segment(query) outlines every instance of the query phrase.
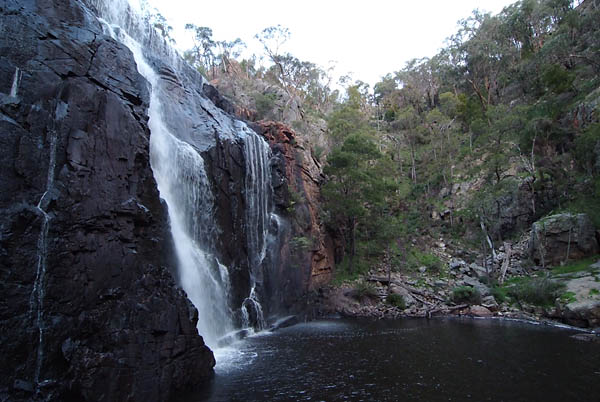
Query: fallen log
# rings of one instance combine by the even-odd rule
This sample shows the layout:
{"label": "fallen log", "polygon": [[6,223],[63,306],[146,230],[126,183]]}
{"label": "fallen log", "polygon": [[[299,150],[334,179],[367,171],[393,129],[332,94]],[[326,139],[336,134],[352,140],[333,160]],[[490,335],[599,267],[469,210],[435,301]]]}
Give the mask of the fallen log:
{"label": "fallen log", "polygon": [[445,313],[449,313],[453,311],[463,309],[469,307],[469,305],[467,304],[461,304],[463,305],[451,306],[452,307],[445,305],[444,306],[427,311],[426,316],[426,318],[431,318],[432,315],[438,313],[442,312]]}
{"label": "fallen log", "polygon": [[422,291],[400,282],[381,277],[368,277],[367,280],[369,282],[379,282],[383,284],[383,285],[388,284],[393,284],[401,287],[405,289],[414,295],[418,295],[423,297],[430,298],[434,299],[441,302],[446,302],[446,300],[435,295],[426,293]]}

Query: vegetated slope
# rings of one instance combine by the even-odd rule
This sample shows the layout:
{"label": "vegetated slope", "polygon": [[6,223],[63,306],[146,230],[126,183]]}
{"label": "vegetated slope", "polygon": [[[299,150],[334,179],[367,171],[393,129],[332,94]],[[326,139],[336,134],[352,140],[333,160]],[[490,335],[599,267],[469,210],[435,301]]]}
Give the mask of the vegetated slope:
{"label": "vegetated slope", "polygon": [[260,64],[257,57],[234,61],[233,42],[215,43],[204,29],[191,27],[198,45],[188,53],[188,60],[206,75],[237,106],[238,114],[250,120],[275,119],[294,127],[316,160],[323,162],[326,179],[322,184],[321,217],[337,240],[337,279],[352,278],[375,268],[410,273],[438,258],[444,270],[452,256],[483,266],[485,255],[489,255],[488,276],[497,277],[505,242],[518,251],[519,265],[528,265],[527,236],[533,222],[557,212],[587,213],[597,228],[600,224],[600,207],[596,200],[600,193],[600,114],[600,38],[598,27],[600,8],[595,0],[576,3],[566,0],[520,0],[494,16],[476,11],[459,23],[460,28],[437,55],[411,61],[398,71],[387,75],[372,88],[360,81],[342,81],[347,93],[341,95],[335,90],[328,72],[281,50],[290,34],[284,27],[270,27],[257,35],[263,43],[268,64]]}

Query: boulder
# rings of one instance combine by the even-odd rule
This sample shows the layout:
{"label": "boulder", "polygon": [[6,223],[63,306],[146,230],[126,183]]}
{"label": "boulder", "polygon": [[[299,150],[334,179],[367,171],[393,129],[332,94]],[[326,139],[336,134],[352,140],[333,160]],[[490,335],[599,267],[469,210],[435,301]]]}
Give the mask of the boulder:
{"label": "boulder", "polygon": [[495,299],[494,296],[490,295],[483,298],[482,301],[481,305],[491,311],[497,311],[499,308],[498,304]]}
{"label": "boulder", "polygon": [[491,311],[487,308],[483,306],[479,305],[474,305],[469,308],[469,312],[468,314],[473,316],[476,317],[489,317],[493,315]]}
{"label": "boulder", "polygon": [[529,255],[536,264],[547,266],[557,265],[569,259],[578,259],[597,254],[600,250],[596,236],[596,232],[594,226],[589,217],[585,214],[575,214],[565,213],[550,216],[542,219],[533,224],[529,244]]}
{"label": "boulder", "polygon": [[582,327],[592,328],[600,326],[600,282],[596,282],[596,275],[587,275],[575,278],[568,281],[566,291],[573,295],[573,300],[567,304],[561,309],[560,314],[561,318],[567,323],[571,325]]}
{"label": "boulder", "polygon": [[488,287],[484,284],[479,281],[478,279],[466,276],[462,281],[463,285],[470,286],[476,289],[480,294],[483,297],[490,295],[490,291]]}
{"label": "boulder", "polygon": [[397,286],[393,285],[390,288],[390,293],[399,295],[403,297],[405,304],[406,308],[413,306],[416,302],[415,298],[412,295],[408,290],[401,286]]}
{"label": "boulder", "polygon": [[449,267],[451,270],[460,268],[466,264],[463,260],[457,259],[453,259],[448,263]]}
{"label": "boulder", "polygon": [[475,263],[471,263],[469,266],[470,269],[472,274],[476,276],[474,277],[483,277],[487,275],[486,269],[483,267]]}

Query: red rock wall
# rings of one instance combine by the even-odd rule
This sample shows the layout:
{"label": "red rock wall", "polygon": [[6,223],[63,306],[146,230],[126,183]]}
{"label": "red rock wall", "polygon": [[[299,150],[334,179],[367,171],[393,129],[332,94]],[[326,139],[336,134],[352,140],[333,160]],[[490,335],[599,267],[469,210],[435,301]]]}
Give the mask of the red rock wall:
{"label": "red rock wall", "polygon": [[301,270],[306,270],[306,286],[309,291],[327,283],[331,280],[334,264],[334,243],[319,219],[320,198],[321,166],[311,155],[310,149],[306,148],[293,130],[281,123],[272,121],[258,121],[253,128],[267,139],[274,153],[284,160],[284,173],[287,180],[283,188],[275,189],[276,195],[279,194],[279,206],[289,205],[286,209],[288,219],[293,226],[286,244],[292,243],[292,247],[284,247],[282,252],[289,255],[282,257],[282,264],[287,264],[290,257],[290,249],[298,249],[297,244],[294,248],[294,239],[302,238],[309,239],[311,244],[300,251]]}

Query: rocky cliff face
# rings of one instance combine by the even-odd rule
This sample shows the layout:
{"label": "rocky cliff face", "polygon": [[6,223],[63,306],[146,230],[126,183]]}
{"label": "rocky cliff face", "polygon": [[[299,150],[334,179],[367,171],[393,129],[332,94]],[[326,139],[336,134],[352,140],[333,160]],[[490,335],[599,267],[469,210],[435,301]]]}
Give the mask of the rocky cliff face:
{"label": "rocky cliff face", "polygon": [[594,224],[586,214],[573,214],[566,213],[548,216],[534,223],[531,230],[531,237],[529,241],[529,257],[537,264],[545,266],[555,266],[570,260],[576,260],[595,255],[600,251]]}
{"label": "rocky cliff face", "polygon": [[[286,248],[281,251],[283,260],[290,261],[283,266],[296,265],[305,283],[304,288],[315,289],[331,281],[334,265],[334,242],[323,226],[319,217],[320,191],[319,187],[322,180],[321,166],[312,156],[310,150],[306,149],[293,130],[281,123],[270,121],[260,121],[253,125],[254,130],[264,136],[270,144],[274,157],[273,166],[275,198],[275,203],[285,216],[289,218],[292,228],[286,235]],[[282,279],[289,275],[284,273]]]}
{"label": "rocky cliff face", "polygon": [[161,204],[148,159],[148,85],[138,73],[130,50],[105,35],[91,12],[74,0],[0,0],[0,189],[0,335],[0,354],[5,358],[0,370],[0,400],[48,398],[58,400],[167,400],[175,391],[191,387],[210,372],[215,360],[196,330],[197,312],[177,286],[168,270],[174,268],[165,207]]}

